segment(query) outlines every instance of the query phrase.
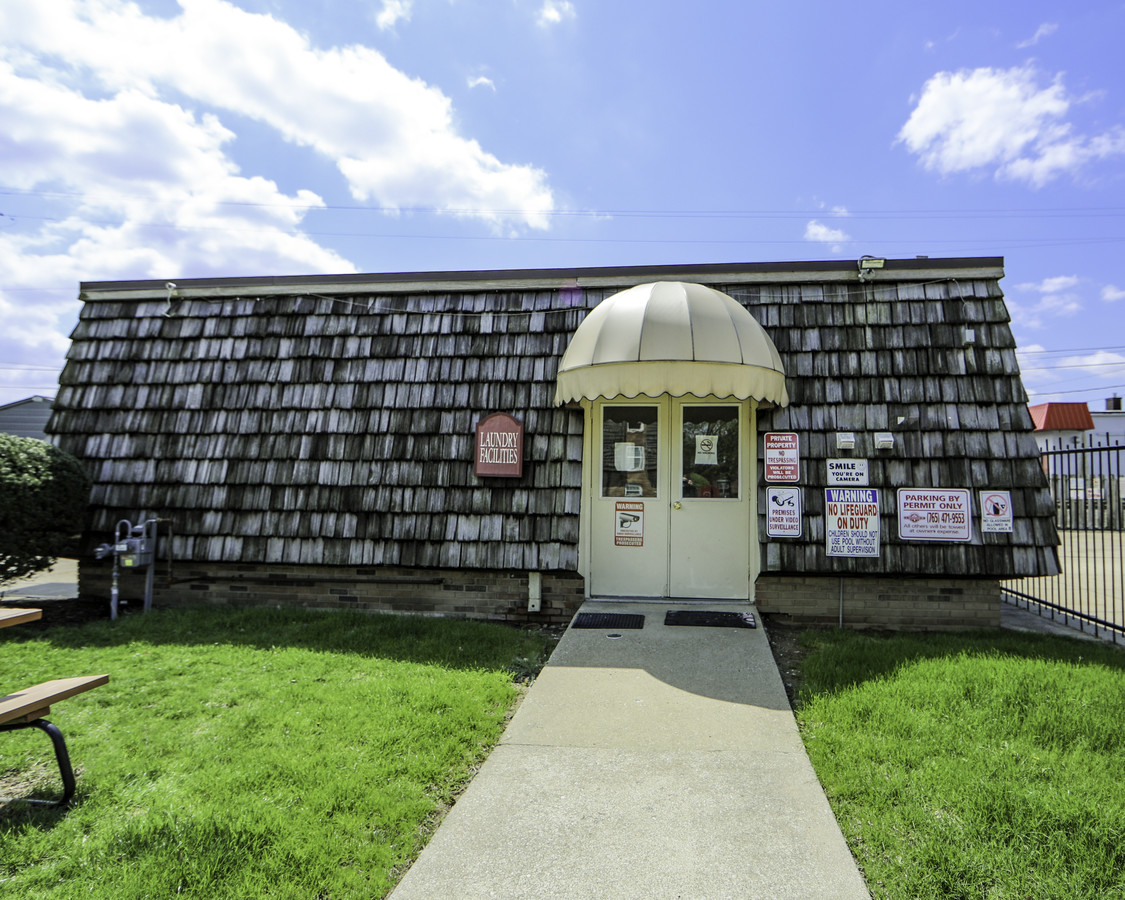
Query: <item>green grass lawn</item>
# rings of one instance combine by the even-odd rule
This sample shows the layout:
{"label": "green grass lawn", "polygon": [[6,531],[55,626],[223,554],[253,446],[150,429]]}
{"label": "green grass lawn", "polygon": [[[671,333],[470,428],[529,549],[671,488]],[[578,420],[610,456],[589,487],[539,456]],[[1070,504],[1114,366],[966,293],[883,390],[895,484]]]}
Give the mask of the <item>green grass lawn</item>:
{"label": "green grass lawn", "polygon": [[[381,898],[418,853],[441,813],[497,740],[518,691],[508,667],[546,652],[542,637],[499,626],[461,621],[287,610],[204,608],[164,611],[20,636],[16,627],[0,634],[0,694],[62,676],[110,673],[110,684],[59,704],[50,717],[65,733],[79,781],[74,805],[64,812],[14,803],[0,806],[0,896],[41,898]],[[58,772],[47,736],[33,729],[0,735],[0,796],[58,795]]]}
{"label": "green grass lawn", "polygon": [[807,631],[801,638],[807,648],[798,716],[805,745],[875,898],[1057,898],[1061,900],[1125,898],[1125,651],[1066,638],[998,632],[963,635],[868,635],[851,632]]}

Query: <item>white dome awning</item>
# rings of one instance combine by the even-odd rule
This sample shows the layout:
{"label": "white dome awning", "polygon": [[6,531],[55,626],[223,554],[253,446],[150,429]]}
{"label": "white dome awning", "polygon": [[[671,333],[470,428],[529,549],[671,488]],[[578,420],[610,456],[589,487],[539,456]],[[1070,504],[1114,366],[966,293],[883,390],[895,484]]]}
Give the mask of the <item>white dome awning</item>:
{"label": "white dome awning", "polygon": [[784,406],[789,402],[781,358],[768,335],[745,308],[727,294],[695,283],[658,282],[635,286],[608,297],[590,312],[577,329],[561,361],[557,377],[555,405],[586,399],[664,395],[752,399]]}

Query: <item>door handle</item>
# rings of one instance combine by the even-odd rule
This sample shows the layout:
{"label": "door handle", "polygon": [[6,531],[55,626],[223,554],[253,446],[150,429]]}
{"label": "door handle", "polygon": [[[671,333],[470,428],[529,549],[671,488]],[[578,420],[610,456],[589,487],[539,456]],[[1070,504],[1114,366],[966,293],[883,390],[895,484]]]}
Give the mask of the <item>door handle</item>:
{"label": "door handle", "polygon": [[673,503],[673,509],[678,510],[682,509],[682,503],[678,501],[677,501]]}

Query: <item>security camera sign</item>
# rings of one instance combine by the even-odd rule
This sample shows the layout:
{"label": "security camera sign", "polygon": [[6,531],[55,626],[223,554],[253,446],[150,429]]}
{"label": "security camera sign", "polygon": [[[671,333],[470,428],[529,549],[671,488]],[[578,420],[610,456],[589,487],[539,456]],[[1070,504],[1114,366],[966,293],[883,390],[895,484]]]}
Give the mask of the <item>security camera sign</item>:
{"label": "security camera sign", "polygon": [[768,537],[795,538],[802,536],[802,500],[800,488],[777,487],[770,486],[767,490],[767,533]]}
{"label": "security camera sign", "polygon": [[643,546],[644,524],[644,503],[639,501],[615,501],[615,528],[614,533],[616,546]]}

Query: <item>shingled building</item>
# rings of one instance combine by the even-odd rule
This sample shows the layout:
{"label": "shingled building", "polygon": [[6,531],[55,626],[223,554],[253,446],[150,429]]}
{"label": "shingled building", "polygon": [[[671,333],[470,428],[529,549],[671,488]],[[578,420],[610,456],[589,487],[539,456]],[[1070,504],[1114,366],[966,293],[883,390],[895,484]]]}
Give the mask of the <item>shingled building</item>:
{"label": "shingled building", "polygon": [[[1055,526],[999,284],[1002,259],[866,260],[595,269],[83,283],[82,310],[48,429],[57,444],[85,461],[95,482],[85,550],[111,538],[118,520],[171,519],[173,574],[157,578],[157,604],[197,600],[404,611],[513,620],[565,620],[585,597],[736,598],[793,618],[867,625],[950,628],[998,623],[1001,578],[1057,573]],[[83,596],[108,595],[109,563],[90,557],[79,566]],[[137,595],[131,574],[122,595]]]}

